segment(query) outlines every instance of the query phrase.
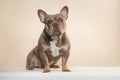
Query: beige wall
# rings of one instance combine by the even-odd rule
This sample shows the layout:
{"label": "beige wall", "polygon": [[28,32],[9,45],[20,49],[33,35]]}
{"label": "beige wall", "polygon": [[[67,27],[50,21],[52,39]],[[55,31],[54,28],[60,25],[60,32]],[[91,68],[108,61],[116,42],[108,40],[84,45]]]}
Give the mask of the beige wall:
{"label": "beige wall", "polygon": [[37,43],[39,37],[43,29],[43,25],[42,22],[41,24],[37,15],[37,11],[39,8],[42,9],[51,14],[59,12],[59,11],[64,5],[68,6],[70,11],[69,13],[69,17],[67,23],[68,24],[67,31],[71,41],[71,53],[68,64],[71,66],[120,66],[120,0],[0,0],[0,66],[25,66],[26,58],[26,57],[29,52]]}

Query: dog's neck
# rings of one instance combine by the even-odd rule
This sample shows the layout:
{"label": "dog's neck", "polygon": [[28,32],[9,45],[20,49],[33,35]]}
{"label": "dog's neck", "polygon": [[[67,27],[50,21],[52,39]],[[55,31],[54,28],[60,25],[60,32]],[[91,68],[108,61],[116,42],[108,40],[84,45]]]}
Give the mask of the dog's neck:
{"label": "dog's neck", "polygon": [[66,43],[66,33],[64,32],[60,37],[58,40],[53,40],[49,34],[44,30],[43,33],[43,40],[44,40],[46,44],[50,45],[50,50],[52,51],[52,55],[55,57],[59,55],[60,55],[59,50],[60,48],[59,47],[64,44]]}
{"label": "dog's neck", "polygon": [[[51,36],[44,30],[43,33],[43,37],[44,41],[48,44],[50,44],[51,41],[56,41],[54,40],[53,40]],[[64,32],[60,37],[57,41],[56,39],[57,43],[57,44],[62,45],[66,43],[66,33]]]}

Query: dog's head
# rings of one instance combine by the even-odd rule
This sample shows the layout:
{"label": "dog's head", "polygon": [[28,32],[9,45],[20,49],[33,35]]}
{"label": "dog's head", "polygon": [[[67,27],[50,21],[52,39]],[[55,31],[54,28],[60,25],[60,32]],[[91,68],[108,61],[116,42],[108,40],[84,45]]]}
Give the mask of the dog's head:
{"label": "dog's head", "polygon": [[56,39],[60,38],[63,33],[64,33],[66,28],[66,24],[65,21],[67,20],[68,16],[68,8],[69,7],[65,6],[60,10],[60,13],[53,15],[49,15],[44,11],[39,9],[38,11],[38,15],[40,19],[41,22],[45,24],[45,31],[50,35],[52,39]]}

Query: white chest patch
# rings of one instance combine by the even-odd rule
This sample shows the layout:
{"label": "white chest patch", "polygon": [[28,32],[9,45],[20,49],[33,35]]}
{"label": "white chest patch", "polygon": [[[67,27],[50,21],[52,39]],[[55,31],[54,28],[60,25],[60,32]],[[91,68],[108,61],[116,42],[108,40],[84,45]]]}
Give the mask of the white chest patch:
{"label": "white chest patch", "polygon": [[50,41],[50,49],[52,52],[52,56],[55,57],[56,57],[60,54],[59,51],[60,48],[59,48],[56,46],[57,40],[52,40],[54,41]]}

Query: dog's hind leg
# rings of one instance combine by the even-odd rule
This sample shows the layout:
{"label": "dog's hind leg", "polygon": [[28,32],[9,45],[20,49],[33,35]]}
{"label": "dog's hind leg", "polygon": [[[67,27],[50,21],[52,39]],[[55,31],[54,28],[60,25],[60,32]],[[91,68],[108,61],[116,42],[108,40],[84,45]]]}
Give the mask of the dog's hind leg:
{"label": "dog's hind leg", "polygon": [[31,70],[35,69],[34,68],[34,56],[33,58],[34,55],[32,51],[28,54],[26,64],[26,69]]}
{"label": "dog's hind leg", "polygon": [[27,57],[26,68],[26,69],[31,70],[33,70],[35,68],[42,68],[43,66],[42,62],[41,61],[35,54],[35,50],[33,49],[29,54]]}

